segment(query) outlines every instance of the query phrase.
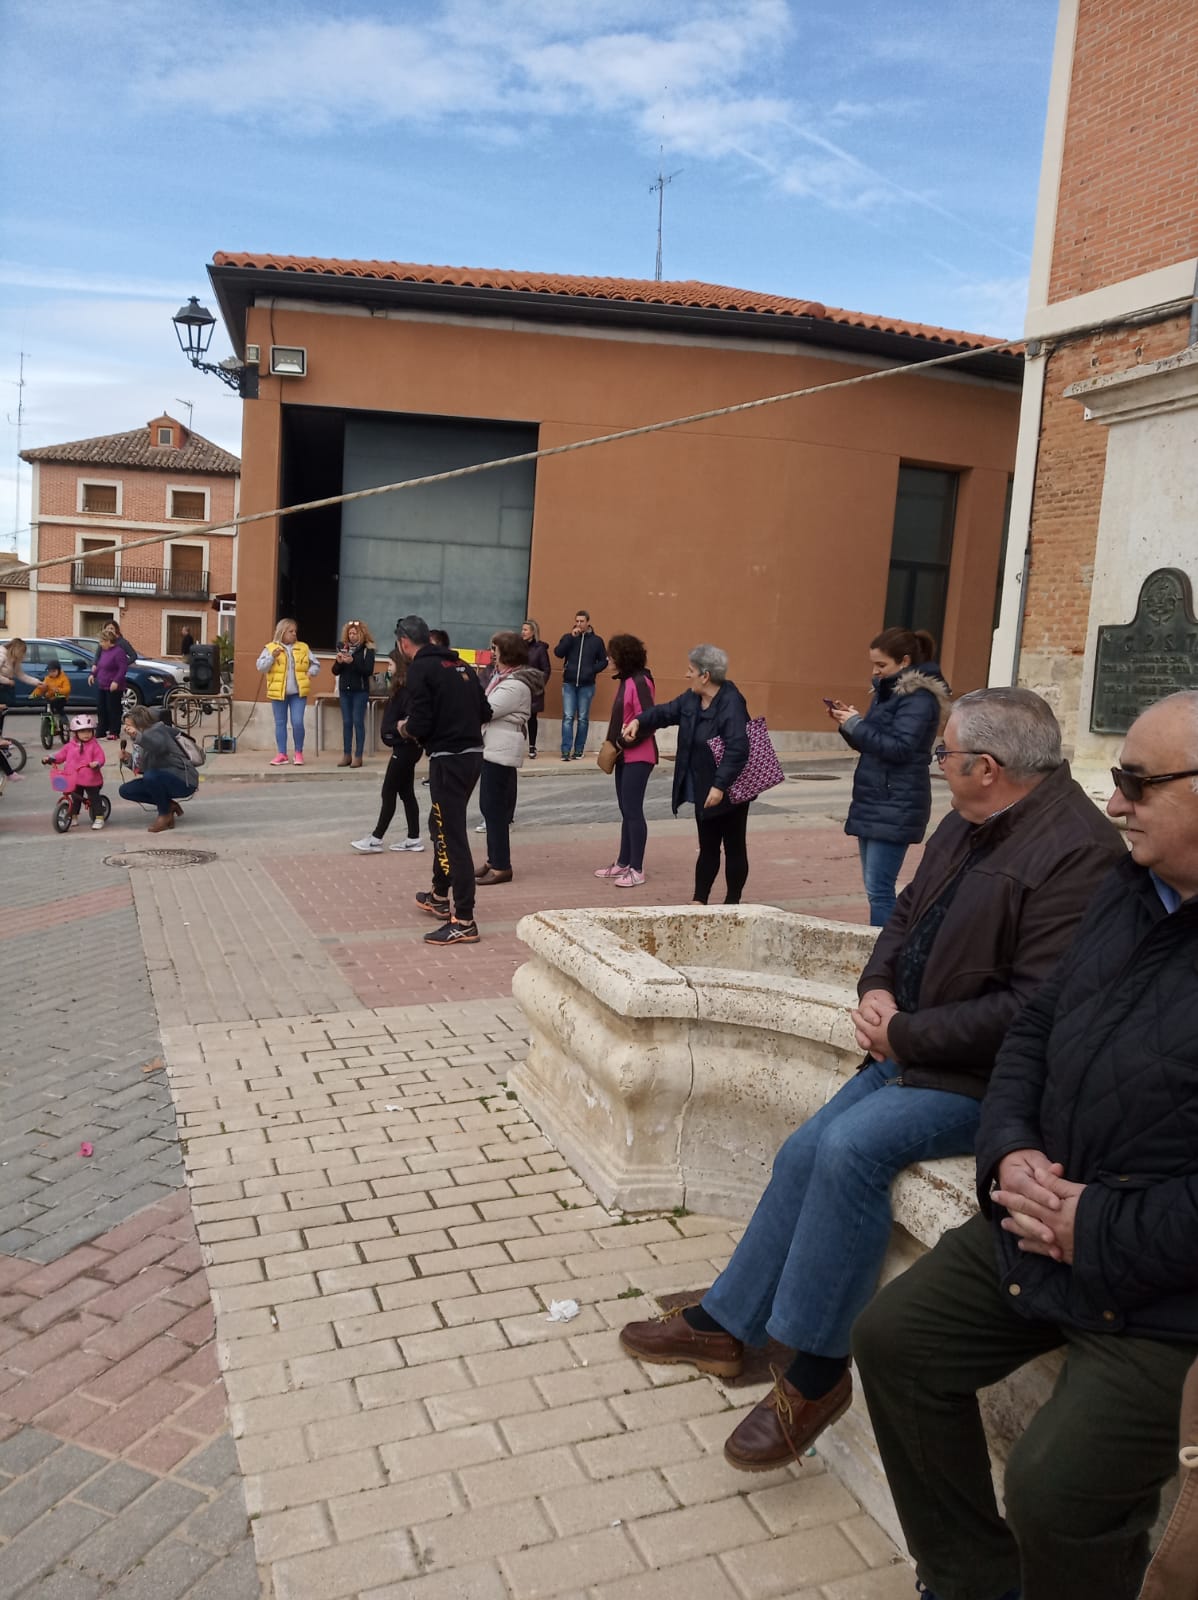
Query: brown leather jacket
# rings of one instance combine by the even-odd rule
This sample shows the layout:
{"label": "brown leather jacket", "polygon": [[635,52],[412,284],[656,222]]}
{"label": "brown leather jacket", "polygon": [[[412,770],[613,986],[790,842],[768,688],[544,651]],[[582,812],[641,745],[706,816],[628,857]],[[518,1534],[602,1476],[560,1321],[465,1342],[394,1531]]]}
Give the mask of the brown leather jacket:
{"label": "brown leather jacket", "polygon": [[1179,1457],[1182,1469],[1182,1487],[1168,1525],[1146,1576],[1139,1600],[1198,1600],[1198,1362],[1191,1368],[1184,1387],[1181,1416]]}
{"label": "brown leather jacket", "polygon": [[897,961],[905,939],[955,876],[973,846],[984,852],[965,875],[931,947],[920,985],[918,1010],[897,1014],[888,1026],[891,1049],[904,1085],[947,1090],[982,1099],[998,1048],[1010,1023],[1060,959],[1097,884],[1126,852],[1121,836],[1062,765],[1015,805],[975,827],[954,812],[943,819],[928,842],[914,880],[903,892],[858,983],[859,995],[880,987],[894,993]]}

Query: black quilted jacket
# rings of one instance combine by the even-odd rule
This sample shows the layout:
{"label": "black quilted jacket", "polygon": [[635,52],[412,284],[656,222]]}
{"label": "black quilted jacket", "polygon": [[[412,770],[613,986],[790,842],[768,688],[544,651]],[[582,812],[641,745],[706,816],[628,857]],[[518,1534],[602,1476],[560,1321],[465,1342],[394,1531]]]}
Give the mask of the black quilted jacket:
{"label": "black quilted jacket", "polygon": [[[1030,1317],[1086,1329],[1186,1340],[1198,1340],[1198,896],[1167,915],[1146,870],[1128,860],[1115,869],[1096,895],[1063,962],[1013,1024],[1000,1051],[983,1107],[977,1147],[979,1200],[993,1215],[1001,1281],[1017,1309]],[[1088,1185],[1078,1205],[1072,1266],[1018,1251],[1014,1237],[997,1226],[1004,1212],[989,1205],[988,1190],[1002,1156],[1021,1148],[1039,1149],[1063,1165],[1066,1179]]]}

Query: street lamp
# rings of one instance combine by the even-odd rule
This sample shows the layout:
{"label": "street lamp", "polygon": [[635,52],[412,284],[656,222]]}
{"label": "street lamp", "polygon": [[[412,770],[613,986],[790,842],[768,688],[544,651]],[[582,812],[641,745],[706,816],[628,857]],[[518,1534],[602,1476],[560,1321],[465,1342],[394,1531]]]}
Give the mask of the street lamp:
{"label": "street lamp", "polygon": [[214,375],[239,392],[242,398],[256,398],[258,391],[258,375],[256,367],[241,364],[232,356],[218,363],[208,363],[203,359],[209,348],[216,320],[207,308],[199,304],[197,297],[192,296],[172,319],[181,350],[196,370]]}

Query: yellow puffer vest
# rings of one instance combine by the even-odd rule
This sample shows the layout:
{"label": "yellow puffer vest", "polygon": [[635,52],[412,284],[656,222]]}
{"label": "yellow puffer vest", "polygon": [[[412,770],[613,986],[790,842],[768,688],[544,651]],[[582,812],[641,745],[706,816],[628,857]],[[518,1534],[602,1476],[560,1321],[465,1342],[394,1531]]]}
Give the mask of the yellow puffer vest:
{"label": "yellow puffer vest", "polygon": [[[284,649],[282,654],[267,669],[267,699],[273,701],[284,700],[287,674],[287,655]],[[309,665],[311,657],[308,645],[297,641],[292,649],[299,696],[307,698],[310,688]],[[273,640],[265,649],[270,650],[275,646]]]}

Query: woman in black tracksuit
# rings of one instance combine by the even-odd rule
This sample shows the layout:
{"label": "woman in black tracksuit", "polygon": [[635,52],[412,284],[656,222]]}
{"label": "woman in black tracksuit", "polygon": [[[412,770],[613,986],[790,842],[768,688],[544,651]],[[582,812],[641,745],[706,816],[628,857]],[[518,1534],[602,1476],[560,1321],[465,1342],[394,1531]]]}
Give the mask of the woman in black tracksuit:
{"label": "woman in black tracksuit", "polygon": [[407,828],[407,838],[389,845],[392,851],[423,851],[425,846],[420,834],[420,813],[414,790],[414,772],[423,752],[421,747],[410,739],[396,739],[396,728],[408,716],[409,694],[407,686],[408,660],[397,652],[393,660],[392,690],[383,710],[379,737],[392,751],[384,773],[379,816],[372,834],[352,843],[352,848],[361,853],[380,853],[384,848],[384,838],[394,816],[398,799],[403,804]]}
{"label": "woman in black tracksuit", "polygon": [[[685,801],[694,804],[699,842],[693,903],[706,905],[718,873],[723,849],[726,885],[725,904],[739,904],[748,875],[746,832],[750,802],[732,803],[726,794],[743,769],[749,757],[748,710],[742,693],[726,676],[727,654],[713,645],[699,645],[689,652],[687,673],[688,690],[673,701],[648,707],[623,730],[626,743],[664,726],[679,726],[672,790],[672,807],[675,815]],[[717,736],[724,748],[718,763],[708,741]]]}

